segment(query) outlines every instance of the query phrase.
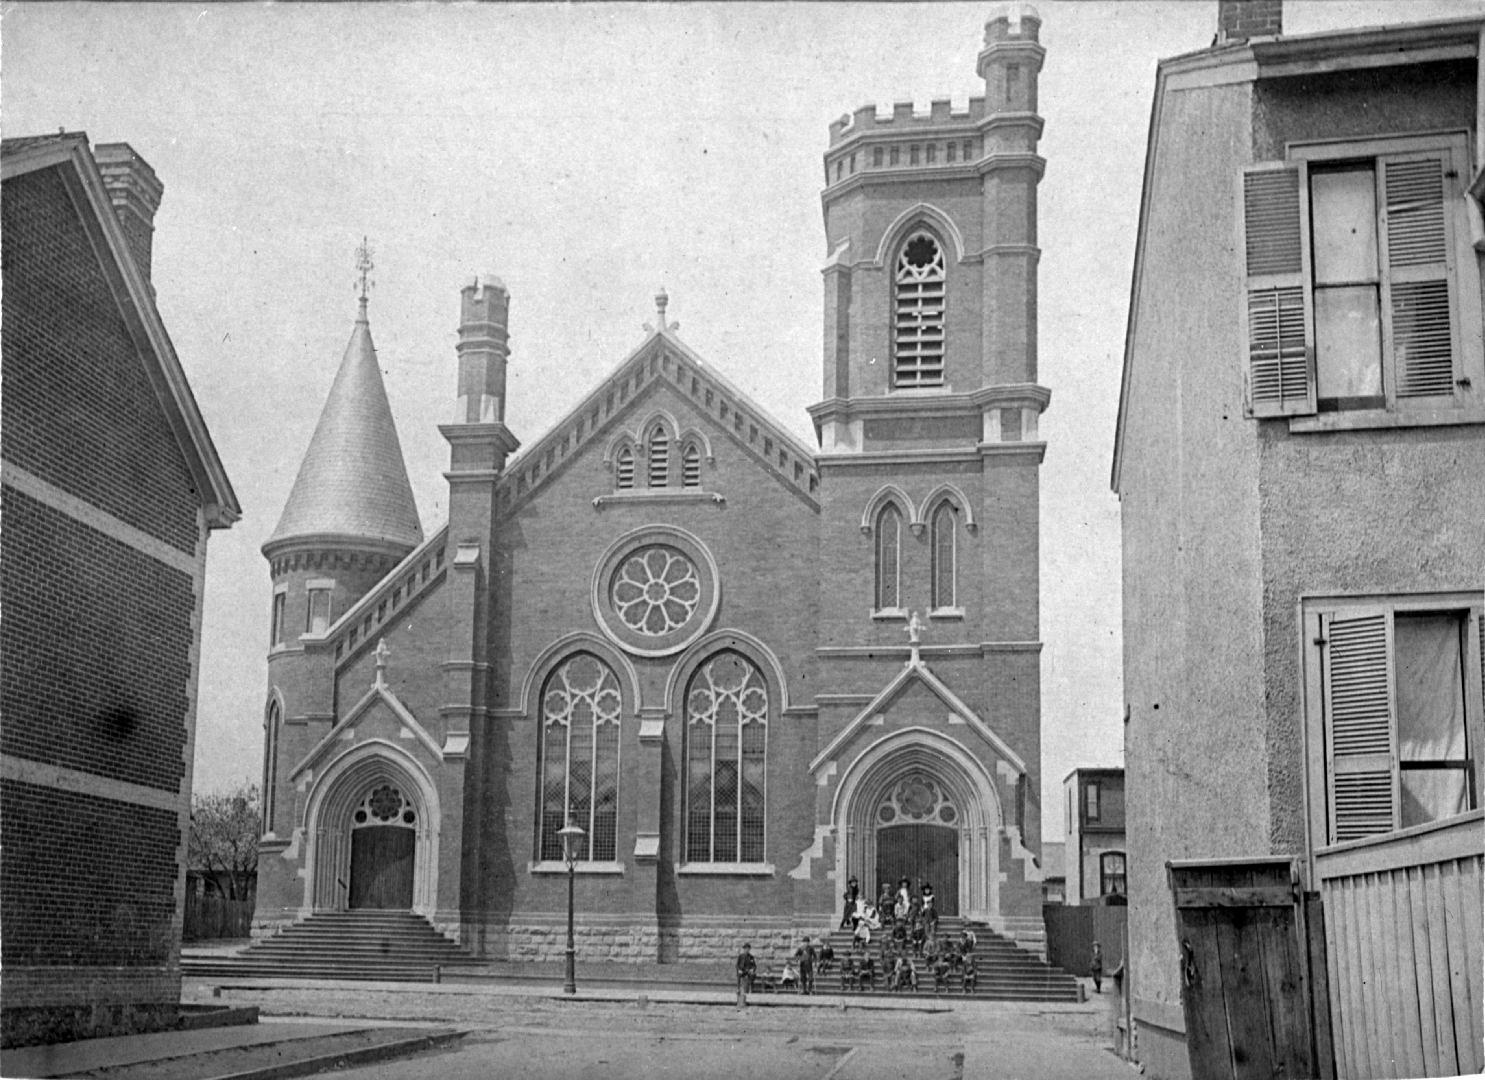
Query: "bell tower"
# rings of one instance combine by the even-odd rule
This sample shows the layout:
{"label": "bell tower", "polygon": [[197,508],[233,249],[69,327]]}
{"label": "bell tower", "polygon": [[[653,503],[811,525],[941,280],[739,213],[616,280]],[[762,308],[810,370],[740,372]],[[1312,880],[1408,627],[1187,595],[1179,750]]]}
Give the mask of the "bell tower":
{"label": "bell tower", "polygon": [[[1036,151],[1044,123],[1037,113],[1037,83],[1045,54],[1036,9],[1015,3],[996,11],[986,24],[975,71],[984,87],[961,111],[943,98],[922,109],[901,101],[888,112],[865,105],[830,126],[822,200],[825,229],[823,400],[810,408],[820,446],[820,732],[842,778],[854,775],[846,735],[878,725],[874,755],[898,738],[901,765],[884,755],[876,767],[887,786],[919,779],[945,792],[961,781],[959,821],[978,820],[973,836],[961,830],[952,881],[962,907],[1007,931],[1034,930],[1039,914],[1040,787],[1039,470],[1045,451],[1037,426],[1051,393],[1037,382],[1037,189],[1046,164]],[[854,806],[825,783],[818,811],[834,827],[836,873],[875,878],[890,861],[874,806]],[[904,666],[925,685],[941,686],[967,719],[962,725],[929,698],[901,690]],[[859,715],[867,700],[876,715]]]}

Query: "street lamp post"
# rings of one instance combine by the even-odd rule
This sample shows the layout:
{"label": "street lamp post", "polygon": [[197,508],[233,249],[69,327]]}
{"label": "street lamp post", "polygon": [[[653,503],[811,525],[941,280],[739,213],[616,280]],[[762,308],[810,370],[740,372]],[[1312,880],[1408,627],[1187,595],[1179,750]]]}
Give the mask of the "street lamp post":
{"label": "street lamp post", "polygon": [[563,852],[568,874],[567,933],[564,994],[576,994],[575,971],[574,906],[574,891],[575,867],[581,855],[581,844],[585,834],[581,827],[570,823],[558,832],[563,844]]}

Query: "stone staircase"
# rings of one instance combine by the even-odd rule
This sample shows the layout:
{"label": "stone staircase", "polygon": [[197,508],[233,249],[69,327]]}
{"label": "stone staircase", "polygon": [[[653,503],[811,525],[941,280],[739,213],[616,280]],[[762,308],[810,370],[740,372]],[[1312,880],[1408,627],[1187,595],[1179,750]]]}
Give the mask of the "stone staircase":
{"label": "stone staircase", "polygon": [[[968,997],[983,1000],[1071,1002],[1079,1001],[1080,988],[1074,977],[1016,945],[1008,939],[983,925],[969,923],[976,937],[977,985]],[[874,934],[871,949],[879,967],[874,989],[859,991],[842,985],[842,961],[850,954],[852,938],[849,930],[833,930],[828,937],[836,959],[834,969],[816,979],[816,991],[824,993],[854,993],[914,997],[934,995],[933,974],[918,961],[919,990],[887,991],[887,973],[881,970],[880,935]],[[940,919],[938,933],[956,940],[966,923],[962,918],[945,916]],[[954,970],[949,977],[949,994],[964,996],[961,973]]]}
{"label": "stone staircase", "polygon": [[387,981],[434,981],[438,969],[476,967],[483,963],[438,931],[424,917],[404,911],[354,910],[318,913],[252,945],[236,955],[211,957],[182,956],[182,974],[192,977],[254,977],[344,979]]}

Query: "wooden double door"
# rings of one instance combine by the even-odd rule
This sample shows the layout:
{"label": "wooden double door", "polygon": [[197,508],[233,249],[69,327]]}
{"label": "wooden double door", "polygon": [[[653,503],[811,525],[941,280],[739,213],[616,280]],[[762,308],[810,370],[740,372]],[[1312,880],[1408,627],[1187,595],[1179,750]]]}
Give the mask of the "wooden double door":
{"label": "wooden double door", "polygon": [[873,883],[875,889],[885,882],[895,887],[902,878],[908,878],[915,891],[925,882],[932,885],[939,915],[954,916],[959,914],[959,834],[956,828],[941,825],[913,823],[880,827],[876,834],[876,877]]}
{"label": "wooden double door", "polygon": [[383,909],[410,910],[413,902],[416,829],[388,825],[360,827],[352,830],[350,877],[348,906],[353,909]]}

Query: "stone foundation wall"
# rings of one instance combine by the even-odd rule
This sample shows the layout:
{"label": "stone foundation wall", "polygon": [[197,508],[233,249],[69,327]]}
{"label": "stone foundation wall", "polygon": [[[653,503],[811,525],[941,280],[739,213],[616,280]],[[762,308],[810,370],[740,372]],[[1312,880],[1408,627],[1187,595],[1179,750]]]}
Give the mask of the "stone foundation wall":
{"label": "stone foundation wall", "polygon": [[[814,925],[796,927],[784,919],[689,922],[678,925],[610,921],[585,922],[580,918],[574,929],[575,954],[580,962],[716,964],[732,962],[746,941],[760,964],[779,963],[808,937],[819,937],[828,929]],[[505,925],[482,925],[473,920],[438,925],[438,929],[488,959],[524,962],[555,962],[566,958],[566,920],[516,919]]]}

